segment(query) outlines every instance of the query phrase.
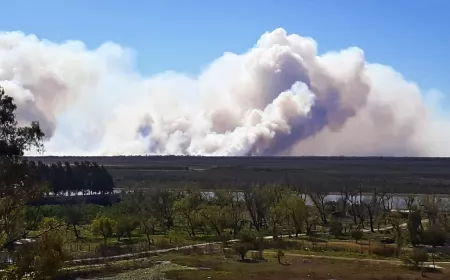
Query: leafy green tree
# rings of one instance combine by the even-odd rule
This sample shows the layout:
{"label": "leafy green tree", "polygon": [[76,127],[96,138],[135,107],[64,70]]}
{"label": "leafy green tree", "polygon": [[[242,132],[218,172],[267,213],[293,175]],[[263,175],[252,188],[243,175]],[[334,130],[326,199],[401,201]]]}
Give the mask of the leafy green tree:
{"label": "leafy green tree", "polygon": [[208,205],[210,206],[206,206],[199,211],[199,215],[203,218],[205,223],[212,228],[216,232],[217,236],[221,236],[221,235],[223,231],[226,226],[227,220],[226,215],[227,217],[227,213],[223,210],[226,210],[217,205]]}
{"label": "leafy green tree", "polygon": [[129,240],[131,240],[132,234],[132,232],[136,229],[139,224],[137,220],[131,217],[125,216],[121,216],[115,223],[116,234],[119,242],[124,235],[126,235],[127,236]]}
{"label": "leafy green tree", "polygon": [[64,261],[70,257],[63,247],[66,241],[66,236],[60,225],[64,223],[54,218],[45,218],[40,226],[40,230],[42,233],[39,237],[23,245],[17,250],[12,253],[15,260],[14,266],[10,269],[9,273],[11,278],[6,279],[23,279],[25,275],[32,275],[32,279],[51,279],[58,274],[59,269],[63,266]]}
{"label": "leafy green tree", "polygon": [[279,229],[286,220],[288,216],[288,210],[285,205],[284,203],[280,202],[270,208],[268,214],[268,218],[272,233],[273,239],[278,239]]}
{"label": "leafy green tree", "polygon": [[152,215],[160,222],[162,226],[167,228],[169,231],[173,227],[174,223],[175,214],[175,210],[174,205],[177,200],[181,198],[180,192],[174,190],[156,189],[146,193],[146,195],[150,202],[151,207],[152,211]]}
{"label": "leafy green tree", "polygon": [[25,219],[27,203],[43,196],[45,192],[45,187],[38,175],[36,164],[29,164],[23,156],[25,152],[33,148],[40,151],[44,148],[42,142],[44,135],[37,122],[33,122],[28,126],[19,126],[16,120],[16,116],[15,112],[17,108],[12,97],[6,95],[2,87],[0,90],[0,216],[3,220],[0,224],[0,249],[4,249],[11,246],[14,242],[20,239],[25,238],[30,234],[31,230]]}
{"label": "leafy green tree", "polygon": [[147,218],[141,218],[141,228],[143,232],[146,236],[149,248],[150,248],[151,244],[152,244],[152,240],[151,236],[155,234],[156,230],[157,220],[153,217],[149,217]]}
{"label": "leafy green tree", "polygon": [[289,216],[290,221],[293,225],[295,230],[296,237],[303,231],[305,222],[307,215],[306,211],[307,211],[305,203],[303,199],[297,195],[292,195],[287,199],[286,204],[287,212]]}
{"label": "leafy green tree", "polygon": [[113,236],[114,221],[110,218],[102,215],[99,215],[92,221],[91,226],[92,231],[97,234],[101,236],[102,236],[105,246],[107,243],[107,239]]}
{"label": "leafy green tree", "polygon": [[174,209],[178,216],[180,222],[182,223],[189,235],[189,236],[194,237],[196,236],[196,230],[198,226],[200,220],[199,211],[199,207],[202,203],[199,193],[195,192],[193,193],[188,193],[182,198],[174,203]]}
{"label": "leafy green tree", "polygon": [[85,218],[83,204],[71,204],[63,207],[63,212],[67,226],[72,228],[73,232],[74,233],[77,240],[81,239],[80,231],[79,233],[78,227],[84,222]]}

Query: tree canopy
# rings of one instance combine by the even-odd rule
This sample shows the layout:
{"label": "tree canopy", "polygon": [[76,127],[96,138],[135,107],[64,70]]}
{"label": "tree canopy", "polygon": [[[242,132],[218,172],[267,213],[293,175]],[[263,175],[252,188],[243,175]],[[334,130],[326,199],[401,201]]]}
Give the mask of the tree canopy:
{"label": "tree canopy", "polygon": [[44,134],[40,128],[38,122],[33,122],[27,126],[19,126],[16,117],[16,106],[13,98],[5,94],[4,88],[0,88],[0,220],[0,248],[3,249],[19,239],[26,237],[29,232],[27,230],[27,223],[34,222],[25,220],[25,209],[26,203],[43,195],[45,190],[36,172],[24,157],[24,153],[32,148],[42,151]]}

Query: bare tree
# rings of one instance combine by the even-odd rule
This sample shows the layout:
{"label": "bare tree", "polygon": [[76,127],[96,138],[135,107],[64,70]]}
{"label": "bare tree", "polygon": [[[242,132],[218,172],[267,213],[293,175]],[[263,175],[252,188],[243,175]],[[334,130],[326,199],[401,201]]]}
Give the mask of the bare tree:
{"label": "bare tree", "polygon": [[257,231],[261,231],[263,229],[267,227],[267,213],[270,206],[270,203],[267,190],[266,190],[260,186],[256,187],[250,188],[244,190],[244,202],[251,219],[253,225]]}
{"label": "bare tree", "polygon": [[328,193],[327,192],[323,192],[319,190],[314,190],[316,191],[309,191],[309,193],[308,194],[312,202],[316,208],[320,216],[320,218],[324,225],[328,223],[327,219],[326,206],[326,199],[328,195]]}
{"label": "bare tree", "polygon": [[407,210],[411,212],[411,211],[415,210],[414,207],[415,209],[416,200],[416,196],[414,195],[409,195],[403,198],[403,199],[406,206]]}
{"label": "bare tree", "polygon": [[430,195],[426,195],[420,198],[419,204],[428,221],[430,225],[435,225],[438,219],[439,214],[441,209],[440,208],[440,207],[442,203],[442,198],[434,194]]}
{"label": "bare tree", "polygon": [[343,213],[347,213],[347,209],[349,198],[351,193],[351,189],[347,184],[342,190],[341,188],[340,197],[341,195],[342,211]]}
{"label": "bare tree", "polygon": [[380,201],[377,190],[375,188],[374,191],[372,195],[369,199],[365,199],[363,203],[367,211],[367,213],[369,220],[369,224],[371,232],[375,232],[374,227],[374,223],[376,219],[380,212]]}

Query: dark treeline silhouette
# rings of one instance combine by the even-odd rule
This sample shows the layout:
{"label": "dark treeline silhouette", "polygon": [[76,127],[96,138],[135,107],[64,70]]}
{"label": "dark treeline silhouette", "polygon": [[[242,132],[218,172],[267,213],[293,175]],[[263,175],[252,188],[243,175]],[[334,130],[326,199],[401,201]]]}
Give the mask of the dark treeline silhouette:
{"label": "dark treeline silhouette", "polygon": [[48,194],[58,195],[87,194],[109,194],[113,192],[114,188],[114,182],[112,177],[104,167],[94,162],[82,161],[84,162],[76,162],[72,164],[58,162],[47,165],[40,161],[38,162],[30,161],[29,164],[31,169],[35,171],[35,173],[39,180],[47,185],[48,189]]}

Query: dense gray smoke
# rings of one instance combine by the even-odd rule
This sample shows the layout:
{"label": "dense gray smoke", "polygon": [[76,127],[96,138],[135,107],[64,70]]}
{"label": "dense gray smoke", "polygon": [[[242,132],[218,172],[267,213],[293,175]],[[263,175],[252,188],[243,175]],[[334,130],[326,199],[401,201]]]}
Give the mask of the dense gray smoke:
{"label": "dense gray smoke", "polygon": [[46,153],[50,155],[130,155],[153,154],[198,155],[342,155],[441,156],[450,155],[447,132],[449,126],[447,121],[433,117],[433,106],[424,101],[426,96],[414,83],[404,80],[402,76],[389,67],[366,62],[362,49],[354,48],[318,55],[316,42],[312,39],[288,34],[281,28],[263,34],[254,47],[242,54],[227,53],[213,62],[195,78],[180,73],[168,72],[146,78],[134,71],[133,52],[113,43],[106,43],[97,49],[89,50],[79,41],[70,41],[59,44],[39,39],[35,36],[14,32],[0,33],[0,83],[9,95],[15,96],[18,107],[18,118],[22,124],[38,119],[47,134]]}

